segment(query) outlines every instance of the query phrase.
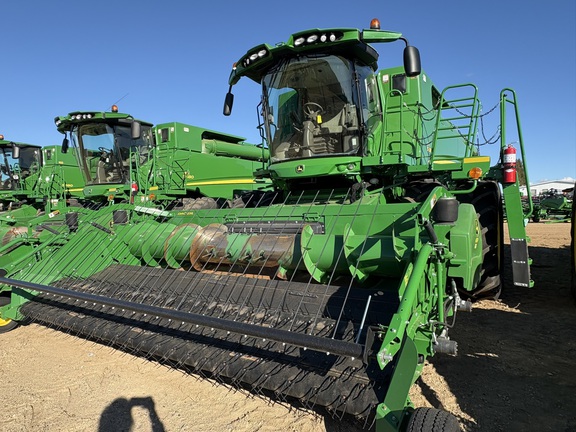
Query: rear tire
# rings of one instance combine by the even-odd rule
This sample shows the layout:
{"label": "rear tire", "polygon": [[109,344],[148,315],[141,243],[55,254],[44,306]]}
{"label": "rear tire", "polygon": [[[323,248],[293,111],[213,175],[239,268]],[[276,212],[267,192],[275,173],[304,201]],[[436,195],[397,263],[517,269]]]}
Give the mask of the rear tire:
{"label": "rear tire", "polygon": [[416,408],[412,414],[407,425],[406,432],[457,432],[461,431],[459,423],[455,416],[445,411],[432,408]]}
{"label": "rear tire", "polygon": [[[0,334],[8,332],[12,330],[18,326],[18,322],[7,318],[2,318],[0,315]],[[8,305],[10,302],[10,298],[5,296],[0,296],[0,307]]]}
{"label": "rear tire", "polygon": [[480,226],[483,245],[483,261],[478,285],[473,291],[461,293],[465,296],[476,299],[485,298],[498,299],[500,295],[502,287],[502,281],[501,274],[504,262],[503,257],[503,247],[504,243],[503,226],[503,214],[502,197],[497,183],[487,182],[478,186],[477,190],[470,196],[459,197],[459,201],[472,204],[475,208],[477,213]]}
{"label": "rear tire", "polygon": [[204,197],[196,199],[184,198],[182,201],[183,205],[182,210],[190,210],[211,209],[217,209],[218,205],[217,201],[211,198],[207,197]]}

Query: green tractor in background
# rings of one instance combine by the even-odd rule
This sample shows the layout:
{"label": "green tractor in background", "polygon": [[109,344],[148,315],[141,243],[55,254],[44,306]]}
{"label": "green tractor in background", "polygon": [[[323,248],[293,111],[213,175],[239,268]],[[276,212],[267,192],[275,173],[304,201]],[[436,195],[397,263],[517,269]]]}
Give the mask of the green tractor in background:
{"label": "green tractor in background", "polygon": [[[413,407],[408,391],[422,371],[427,358],[440,353],[455,355],[458,347],[448,334],[458,311],[471,311],[471,300],[501,294],[503,261],[503,201],[506,205],[514,285],[532,287],[525,225],[533,205],[524,210],[508,142],[518,141],[525,169],[526,162],[515,93],[509,88],[500,93],[500,161],[479,154],[475,142],[482,113],[476,85],[466,84],[438,89],[421,69],[419,53],[400,33],[380,30],[377,20],[368,29],[313,29],[293,34],[286,43],[254,46],[234,65],[223,111],[232,114],[232,87],[244,76],[262,85],[261,113],[264,142],[259,157],[247,158],[257,164],[255,177],[270,189],[243,190],[225,194],[210,192],[227,205],[187,207],[182,198],[202,199],[201,186],[217,186],[221,180],[199,180],[192,167],[180,170],[174,188],[172,170],[182,165],[170,138],[191,132],[159,124],[147,140],[145,125],[125,127],[130,137],[144,140],[125,156],[110,156],[119,150],[98,142],[83,148],[81,125],[61,128],[75,139],[88,177],[87,188],[103,187],[118,202],[90,214],[79,214],[77,222],[16,263],[0,259],[3,329],[9,329],[18,321],[29,319],[207,376],[309,406],[321,406],[338,416],[345,414],[378,431],[459,431],[457,419],[442,410]],[[404,42],[404,66],[378,70],[378,54],[373,44]],[[201,152],[213,156],[239,143],[233,138],[210,131],[193,130],[201,138]],[[150,170],[127,170],[119,183],[129,186],[117,194],[108,184],[126,164],[128,168],[154,163]],[[174,206],[154,201],[159,196],[176,199]],[[161,162],[150,156],[151,151],[167,157]],[[510,122],[517,137],[508,140]]]}

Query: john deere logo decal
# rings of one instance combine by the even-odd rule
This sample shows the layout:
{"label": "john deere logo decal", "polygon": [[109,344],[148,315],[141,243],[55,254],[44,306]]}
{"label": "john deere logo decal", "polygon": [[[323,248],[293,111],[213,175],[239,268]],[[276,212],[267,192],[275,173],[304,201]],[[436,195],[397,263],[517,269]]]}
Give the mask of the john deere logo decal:
{"label": "john deere logo decal", "polygon": [[299,165],[295,168],[296,172],[297,173],[302,173],[304,170],[304,165]]}

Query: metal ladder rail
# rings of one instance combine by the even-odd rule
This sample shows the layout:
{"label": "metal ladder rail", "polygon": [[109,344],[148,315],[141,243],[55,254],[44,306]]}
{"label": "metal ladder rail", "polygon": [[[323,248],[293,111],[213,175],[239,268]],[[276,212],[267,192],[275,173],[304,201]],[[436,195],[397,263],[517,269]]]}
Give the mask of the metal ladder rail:
{"label": "metal ladder rail", "polygon": [[[437,143],[441,140],[459,138],[465,139],[466,149],[464,157],[472,156],[473,142],[475,135],[476,137],[479,114],[481,106],[478,96],[478,90],[476,86],[472,84],[461,84],[447,87],[442,91],[439,103],[438,113],[433,139],[433,148],[431,158],[433,161],[436,154]],[[450,90],[465,88],[469,87],[473,89],[473,95],[469,97],[462,97],[450,100],[446,98],[446,93]],[[441,113],[445,113],[450,110],[455,111],[460,114],[449,117],[443,117]],[[455,133],[440,136],[440,132],[446,131],[452,131]],[[469,113],[462,113],[463,109],[469,109]],[[461,124],[455,123],[464,120],[468,122]]]}
{"label": "metal ladder rail", "polygon": [[[513,282],[515,286],[532,287],[535,282],[531,279],[530,268],[532,261],[529,257],[528,248],[528,238],[525,227],[528,219],[532,213],[533,209],[533,204],[530,194],[528,193],[529,209],[525,212],[522,205],[518,179],[513,183],[503,184],[503,191],[504,203],[506,207],[507,221],[509,233],[513,275]],[[514,111],[514,119],[517,130],[520,152],[522,158],[526,182],[528,186],[530,184],[527,169],[526,158],[519,114],[517,100],[515,92],[509,88],[504,88],[500,94],[500,122],[501,130],[500,143],[501,161],[503,161],[503,153],[507,143],[506,112],[507,104],[512,104]],[[512,97],[510,100],[507,93],[511,93]]]}

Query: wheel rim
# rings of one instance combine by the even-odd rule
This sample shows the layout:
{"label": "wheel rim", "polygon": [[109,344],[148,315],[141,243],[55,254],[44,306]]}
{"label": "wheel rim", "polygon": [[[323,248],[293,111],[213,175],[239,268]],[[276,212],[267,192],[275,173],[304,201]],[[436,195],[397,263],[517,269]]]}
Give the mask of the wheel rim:
{"label": "wheel rim", "polygon": [[[12,319],[8,318],[3,318],[1,314],[0,315],[0,329],[7,326],[11,325],[14,323]],[[1,297],[0,298],[0,307],[5,306],[9,304],[9,299],[3,296]]]}

